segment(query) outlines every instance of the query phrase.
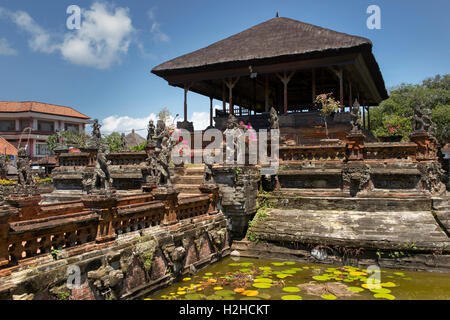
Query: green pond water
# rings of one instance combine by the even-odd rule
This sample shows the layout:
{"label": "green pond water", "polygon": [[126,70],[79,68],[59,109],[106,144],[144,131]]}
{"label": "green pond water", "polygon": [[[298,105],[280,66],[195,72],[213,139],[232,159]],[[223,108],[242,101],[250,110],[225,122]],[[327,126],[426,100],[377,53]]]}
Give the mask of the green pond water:
{"label": "green pond water", "polygon": [[321,300],[406,300],[415,299],[438,300],[450,300],[450,274],[419,272],[412,272],[389,269],[376,270],[347,266],[302,263],[287,261],[242,258],[234,260],[228,257],[191,276],[187,276],[182,280],[167,287],[146,298],[154,300]]}

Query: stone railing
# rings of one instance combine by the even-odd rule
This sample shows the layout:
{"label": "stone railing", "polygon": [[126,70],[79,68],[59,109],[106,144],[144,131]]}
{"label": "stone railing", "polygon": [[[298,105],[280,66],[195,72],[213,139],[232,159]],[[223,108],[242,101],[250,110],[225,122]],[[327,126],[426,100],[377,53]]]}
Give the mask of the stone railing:
{"label": "stone railing", "polygon": [[202,189],[205,194],[178,199],[178,193],[174,191],[169,192],[156,190],[153,194],[147,194],[123,197],[95,194],[84,196],[81,201],[39,206],[36,196],[11,198],[7,201],[8,205],[0,206],[0,267],[8,267],[37,258],[41,255],[50,254],[57,256],[60,250],[89,243],[104,243],[115,239],[118,235],[139,230],[158,226],[175,224],[181,220],[207,214],[217,214],[218,188],[214,187],[207,187]]}
{"label": "stone railing", "polygon": [[280,160],[283,162],[312,161],[344,161],[346,158],[346,144],[336,144],[334,145],[323,145],[301,146],[281,146],[279,150],[280,154]]}

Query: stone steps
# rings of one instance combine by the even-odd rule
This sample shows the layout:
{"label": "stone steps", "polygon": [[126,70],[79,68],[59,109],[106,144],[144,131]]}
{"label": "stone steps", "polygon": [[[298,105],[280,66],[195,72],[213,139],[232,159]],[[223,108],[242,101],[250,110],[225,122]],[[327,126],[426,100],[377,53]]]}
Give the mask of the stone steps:
{"label": "stone steps", "polygon": [[177,190],[181,193],[190,194],[201,194],[200,190],[199,190],[198,186],[193,185],[189,184],[175,184],[174,187]]}

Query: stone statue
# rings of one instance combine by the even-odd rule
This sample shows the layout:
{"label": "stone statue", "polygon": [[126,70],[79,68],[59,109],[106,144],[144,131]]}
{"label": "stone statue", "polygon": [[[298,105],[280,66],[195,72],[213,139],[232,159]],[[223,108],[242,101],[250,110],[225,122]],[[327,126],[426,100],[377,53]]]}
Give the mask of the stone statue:
{"label": "stone statue", "polygon": [[434,131],[435,127],[431,119],[431,111],[428,107],[424,107],[423,103],[420,102],[415,105],[414,110],[414,115],[412,123],[412,128],[414,132],[426,132],[434,135]]}
{"label": "stone statue", "polygon": [[93,128],[92,134],[92,138],[96,140],[101,140],[101,134],[100,130],[101,126],[98,121],[98,119],[94,119],[94,122],[92,126]]}
{"label": "stone statue", "polygon": [[113,180],[110,174],[109,167],[111,162],[107,160],[105,151],[102,148],[97,155],[97,160],[92,181],[92,189],[99,190],[104,190],[106,191],[111,190]]}
{"label": "stone statue", "polygon": [[148,130],[147,140],[147,144],[150,145],[153,141],[154,135],[155,137],[155,126],[153,120],[150,120],[147,128]]}
{"label": "stone statue", "polygon": [[276,110],[272,107],[270,110],[270,121],[269,119],[270,125],[270,129],[279,129],[279,120],[278,115]]}
{"label": "stone statue", "polygon": [[31,160],[29,159],[25,148],[21,147],[18,151],[18,157],[16,165],[18,177],[18,184],[23,187],[30,186],[34,186],[35,184],[34,180],[32,176],[32,172],[30,164]]}
{"label": "stone statue", "polygon": [[209,155],[211,156],[206,157],[205,162],[205,168],[204,172],[203,183],[204,185],[215,184],[215,181],[214,181],[212,168],[214,164],[214,155]]}
{"label": "stone statue", "polygon": [[121,144],[121,151],[127,151],[127,145],[125,135],[125,133],[122,133],[120,138]]}
{"label": "stone statue", "polygon": [[0,179],[6,179],[7,175],[7,164],[6,155],[4,155],[0,154]]}
{"label": "stone statue", "polygon": [[170,157],[172,149],[172,147],[165,147],[157,154],[159,155],[155,158],[156,162],[156,168],[158,172],[158,179],[157,183],[158,187],[166,187],[170,188],[172,187],[172,183],[169,169]]}
{"label": "stone statue", "polygon": [[360,110],[360,106],[358,102],[358,100],[355,100],[351,110],[351,124],[352,126],[351,133],[359,133],[362,131],[362,127]]}
{"label": "stone statue", "polygon": [[[234,115],[230,114],[227,123],[227,127],[224,133],[226,137],[225,149],[226,159],[227,164],[231,164],[232,161],[233,163],[236,157],[237,160],[237,154],[233,151],[237,150],[241,145],[237,143],[240,137],[243,133],[237,119]],[[232,141],[232,143],[229,142]]]}
{"label": "stone statue", "polygon": [[57,130],[56,132],[57,140],[57,146],[61,147],[65,145],[65,143],[64,139],[62,135],[62,131],[61,130]]}
{"label": "stone statue", "polygon": [[154,138],[156,142],[156,151],[160,151],[163,147],[168,145],[169,135],[169,134],[166,128],[165,122],[161,120],[157,121],[157,126]]}

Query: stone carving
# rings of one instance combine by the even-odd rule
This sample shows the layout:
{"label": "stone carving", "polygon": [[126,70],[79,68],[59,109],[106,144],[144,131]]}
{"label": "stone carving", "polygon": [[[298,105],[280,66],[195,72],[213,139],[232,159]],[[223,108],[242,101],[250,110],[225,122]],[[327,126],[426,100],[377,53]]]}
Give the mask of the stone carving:
{"label": "stone carving", "polygon": [[18,157],[16,165],[18,177],[18,182],[19,186],[23,187],[30,186],[34,186],[35,184],[34,180],[32,176],[32,172],[30,164],[31,160],[29,159],[25,148],[20,148],[18,152]]}
{"label": "stone carving", "polygon": [[205,161],[205,168],[203,182],[204,185],[214,184],[215,182],[213,177],[213,173],[212,169],[213,165],[213,161]]}
{"label": "stone carving", "polygon": [[351,110],[351,124],[352,126],[351,133],[359,133],[362,131],[362,127],[360,109],[360,105],[358,101],[359,100],[355,100]]}
{"label": "stone carving", "polygon": [[101,149],[97,155],[97,160],[92,181],[92,189],[99,190],[103,190],[110,191],[112,186],[113,181],[109,170],[109,166],[111,162],[107,160],[106,156],[105,151]]}
{"label": "stone carving", "polygon": [[120,138],[121,142],[121,151],[127,151],[127,145],[125,137],[125,133],[122,133]]}
{"label": "stone carving", "polygon": [[7,165],[6,156],[0,154],[0,179],[6,179],[7,175]]}
{"label": "stone carving", "polygon": [[413,132],[424,132],[428,133],[433,136],[434,136],[435,130],[435,126],[431,119],[431,111],[429,107],[425,107],[422,102],[420,102],[415,105],[414,110],[414,116],[412,122],[412,126]]}
{"label": "stone carving", "polygon": [[423,188],[424,188],[434,194],[443,194],[446,190],[445,184],[442,181],[445,173],[441,166],[439,162],[434,161],[432,162],[419,164],[418,169],[421,174],[421,181]]}
{"label": "stone carving", "polygon": [[359,166],[348,166],[343,169],[342,173],[342,177],[344,184],[351,188],[351,186],[356,184],[357,188],[356,192],[364,190],[370,181],[371,177],[371,171],[369,165],[363,165]]}
{"label": "stone carving", "polygon": [[148,129],[147,140],[147,144],[148,146],[152,146],[154,143],[155,130],[155,126],[153,120],[150,120],[147,129]]}
{"label": "stone carving", "polygon": [[154,137],[156,150],[157,152],[161,150],[163,147],[168,145],[169,136],[170,136],[167,129],[164,121],[160,120],[158,120],[155,135]]}
{"label": "stone carving", "polygon": [[98,290],[100,294],[105,295],[109,293],[121,284],[124,277],[123,271],[119,270],[115,270],[109,265],[105,266],[102,266],[98,269],[94,271],[88,271],[87,277],[92,283],[94,287]]}
{"label": "stone carving", "polygon": [[93,126],[92,124],[93,129],[92,134],[92,138],[96,140],[101,140],[101,134],[100,130],[101,126],[98,121],[98,119],[94,119]]}
{"label": "stone carving", "polygon": [[277,111],[272,107],[270,110],[270,121],[269,119],[270,125],[270,129],[279,129],[279,119],[277,113]]}
{"label": "stone carving", "polygon": [[157,183],[158,187],[166,187],[170,188],[172,187],[172,183],[169,169],[170,157],[173,146],[166,146],[160,151],[159,151],[158,155],[155,160],[156,160],[156,169],[158,173],[158,179]]}

